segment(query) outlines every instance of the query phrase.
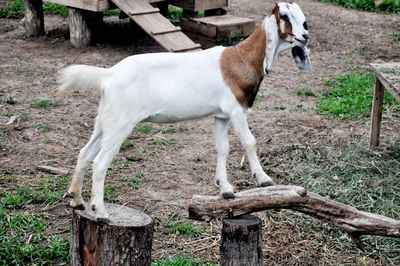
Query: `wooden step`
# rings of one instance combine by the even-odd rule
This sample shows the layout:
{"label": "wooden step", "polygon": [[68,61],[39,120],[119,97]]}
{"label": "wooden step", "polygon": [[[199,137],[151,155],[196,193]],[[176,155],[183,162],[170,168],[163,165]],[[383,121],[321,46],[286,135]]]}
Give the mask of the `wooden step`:
{"label": "wooden step", "polygon": [[177,52],[197,50],[201,49],[200,44],[195,44],[191,39],[181,32],[180,28],[174,25],[166,18],[159,13],[158,10],[150,5],[147,0],[111,0],[118,7],[143,29],[148,34],[163,47],[168,51]]}
{"label": "wooden step", "polygon": [[177,6],[180,7],[186,10],[198,12],[196,11],[202,11],[226,7],[228,6],[228,0],[169,0],[169,4]]}
{"label": "wooden step", "polygon": [[235,38],[246,37],[253,33],[255,29],[255,20],[253,19],[246,18],[229,15],[225,15],[221,16],[213,16],[198,18],[182,18],[181,25],[182,29],[193,34],[199,34],[207,38],[213,39],[217,41],[221,41],[228,38],[231,39]]}

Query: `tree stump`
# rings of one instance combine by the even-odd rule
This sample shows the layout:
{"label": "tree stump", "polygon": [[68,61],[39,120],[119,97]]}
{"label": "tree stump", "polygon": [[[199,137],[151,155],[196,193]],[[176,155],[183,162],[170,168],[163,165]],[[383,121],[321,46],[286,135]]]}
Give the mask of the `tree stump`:
{"label": "tree stump", "polygon": [[22,21],[27,36],[39,37],[45,33],[44,28],[43,4],[42,0],[24,0],[24,8],[25,12],[24,17]]}
{"label": "tree stump", "polygon": [[262,265],[263,256],[262,255],[262,223],[261,219],[253,215],[249,214],[231,218],[223,219],[223,226],[221,234],[221,244],[220,248],[221,260],[221,265],[238,266],[251,266]]}
{"label": "tree stump", "polygon": [[90,18],[91,11],[84,10],[76,8],[68,7],[69,17],[70,41],[72,45],[76,48],[82,48],[88,46],[91,42],[91,37],[92,33],[91,29]]}
{"label": "tree stump", "polygon": [[131,208],[124,206],[106,203],[105,206],[110,215],[111,219],[108,223],[98,222],[94,217],[95,214],[87,203],[84,210],[78,210],[74,209],[72,220],[70,256],[70,261],[71,265],[138,265],[151,265],[151,256],[153,229],[154,225],[152,219],[147,215]]}

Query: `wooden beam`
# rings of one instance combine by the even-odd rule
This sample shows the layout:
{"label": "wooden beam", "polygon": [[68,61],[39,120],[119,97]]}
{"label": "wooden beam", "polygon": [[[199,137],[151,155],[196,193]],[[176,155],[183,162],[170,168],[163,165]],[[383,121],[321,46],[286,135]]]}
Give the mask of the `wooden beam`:
{"label": "wooden beam", "polygon": [[382,84],[378,78],[375,78],[375,86],[373,98],[373,102],[371,116],[370,142],[370,147],[378,147],[379,145],[380,132],[382,116],[382,112],[384,93],[384,88]]}
{"label": "wooden beam", "polygon": [[43,4],[42,0],[24,0],[24,8],[25,12],[24,17],[22,21],[22,23],[24,26],[26,35],[30,37],[32,36],[34,37],[38,37],[45,34],[44,27]]}
{"label": "wooden beam", "polygon": [[217,218],[226,218],[269,209],[289,209],[296,210],[327,222],[347,232],[355,241],[360,246],[359,235],[376,235],[400,238],[400,221],[395,220],[384,216],[357,210],[357,209],[348,205],[331,200],[314,193],[308,191],[302,187],[296,186],[290,186],[278,185],[274,186],[254,189],[236,193],[234,199],[224,199],[218,196],[208,196],[194,195],[189,206],[189,218],[208,221]]}

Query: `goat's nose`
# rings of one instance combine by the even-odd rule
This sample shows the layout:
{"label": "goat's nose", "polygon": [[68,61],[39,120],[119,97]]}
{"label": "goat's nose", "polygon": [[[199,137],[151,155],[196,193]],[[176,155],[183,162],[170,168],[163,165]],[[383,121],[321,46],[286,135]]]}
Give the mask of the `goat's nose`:
{"label": "goat's nose", "polygon": [[308,34],[303,34],[302,37],[306,40],[308,40],[309,36]]}

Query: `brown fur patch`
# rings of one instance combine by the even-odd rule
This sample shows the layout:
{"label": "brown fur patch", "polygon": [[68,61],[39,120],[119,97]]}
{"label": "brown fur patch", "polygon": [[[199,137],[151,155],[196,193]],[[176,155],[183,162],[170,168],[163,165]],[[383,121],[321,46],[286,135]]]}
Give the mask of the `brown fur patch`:
{"label": "brown fur patch", "polygon": [[252,35],[244,41],[236,46],[226,48],[222,54],[220,61],[222,74],[225,82],[231,89],[239,103],[246,109],[252,106],[262,80],[264,75],[263,62],[265,57],[266,41],[266,35],[261,24]]}
{"label": "brown fur patch", "polygon": [[293,37],[294,36],[292,33],[292,26],[290,22],[291,21],[284,21],[285,23],[284,32],[282,32],[280,25],[281,18],[280,17],[279,7],[277,4],[272,11],[271,13],[275,16],[277,23],[278,27],[278,31],[280,38],[285,39],[289,36]]}

